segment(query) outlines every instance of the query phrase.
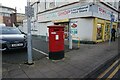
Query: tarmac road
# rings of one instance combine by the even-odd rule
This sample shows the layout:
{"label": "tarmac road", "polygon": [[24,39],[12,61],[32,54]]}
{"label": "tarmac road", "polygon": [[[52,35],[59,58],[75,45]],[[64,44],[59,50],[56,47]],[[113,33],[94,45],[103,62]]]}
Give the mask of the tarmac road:
{"label": "tarmac road", "polygon": [[[27,61],[27,57],[28,53],[27,55],[27,50],[23,49],[19,49],[20,50],[5,51],[7,52],[2,53],[2,62],[9,63],[18,64],[19,63],[23,63]],[[32,42],[32,47],[36,49],[36,48],[41,50],[42,51],[43,51],[48,54],[47,42],[46,44],[46,42],[42,40],[42,41],[39,39],[37,39],[33,37]],[[46,55],[43,54],[39,52],[34,50],[35,49],[32,49],[33,61],[35,61],[45,57]]]}

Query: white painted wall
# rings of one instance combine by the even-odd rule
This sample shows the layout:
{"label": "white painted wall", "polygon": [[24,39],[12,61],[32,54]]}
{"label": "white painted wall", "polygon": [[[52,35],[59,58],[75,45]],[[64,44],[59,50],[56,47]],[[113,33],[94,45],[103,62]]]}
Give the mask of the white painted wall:
{"label": "white painted wall", "polygon": [[24,33],[27,33],[27,20],[23,20],[23,29],[22,29]]}
{"label": "white painted wall", "polygon": [[91,18],[82,18],[78,19],[78,36],[80,39],[81,40],[88,41],[92,41],[93,25],[93,19]]}
{"label": "white painted wall", "polygon": [[38,12],[46,11],[45,10],[45,3],[40,1],[41,2],[37,5],[40,6],[38,8]]}
{"label": "white painted wall", "polygon": [[[70,21],[78,21],[78,35],[75,37],[79,37],[81,41],[82,40],[87,41],[92,41],[93,25],[93,19],[91,18],[81,18],[77,19],[73,19]],[[38,32],[39,35],[46,36],[46,32],[48,36],[48,30],[47,26],[53,25],[53,22],[48,22],[46,23],[39,23]],[[76,40],[74,37],[73,40]]]}
{"label": "white painted wall", "polygon": [[[31,22],[31,34],[34,35],[39,35],[38,28],[39,24],[36,22],[32,23],[34,22]],[[19,27],[23,32],[27,33],[27,20],[23,20],[23,27]]]}
{"label": "white painted wall", "polygon": [[38,35],[46,36],[47,28],[47,27],[46,23],[38,23],[39,27],[38,25]]}
{"label": "white painted wall", "polygon": [[46,36],[46,32],[48,37],[48,35],[49,35],[47,26],[53,25],[53,22],[47,22],[45,23],[38,23],[38,35]]}
{"label": "white painted wall", "polygon": [[[47,26],[50,26],[55,24],[52,22],[47,22]],[[49,36],[49,28],[47,28],[47,36]]]}

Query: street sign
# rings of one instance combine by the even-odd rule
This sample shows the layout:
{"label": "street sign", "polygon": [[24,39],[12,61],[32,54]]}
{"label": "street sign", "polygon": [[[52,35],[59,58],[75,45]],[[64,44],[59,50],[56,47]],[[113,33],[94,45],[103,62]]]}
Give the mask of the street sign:
{"label": "street sign", "polygon": [[111,43],[111,35],[112,37],[111,33],[112,27],[112,22],[114,22],[115,16],[114,17],[113,12],[111,12],[110,16],[111,20],[109,21],[111,21],[110,26],[110,33],[109,44]]}
{"label": "street sign", "polygon": [[25,15],[29,17],[33,17],[34,15],[34,8],[32,8],[32,6],[27,7],[29,6],[25,6]]}
{"label": "street sign", "polygon": [[115,16],[114,17],[113,12],[110,16],[111,18],[111,22],[114,22]]}

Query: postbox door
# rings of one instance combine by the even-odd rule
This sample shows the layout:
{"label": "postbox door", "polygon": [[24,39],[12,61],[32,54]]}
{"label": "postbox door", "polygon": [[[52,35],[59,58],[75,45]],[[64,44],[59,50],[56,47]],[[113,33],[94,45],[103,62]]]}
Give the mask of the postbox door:
{"label": "postbox door", "polygon": [[63,35],[64,37],[64,31],[60,31],[60,29],[57,30],[59,31],[57,31],[53,29],[48,30],[50,31],[49,40],[50,38],[49,43],[49,49],[52,53],[53,52],[64,50],[64,40]]}
{"label": "postbox door", "polygon": [[64,38],[63,40],[64,36],[63,38],[64,32],[60,31],[59,32],[58,30],[57,35],[55,35],[55,49],[59,51],[65,50],[64,49]]}

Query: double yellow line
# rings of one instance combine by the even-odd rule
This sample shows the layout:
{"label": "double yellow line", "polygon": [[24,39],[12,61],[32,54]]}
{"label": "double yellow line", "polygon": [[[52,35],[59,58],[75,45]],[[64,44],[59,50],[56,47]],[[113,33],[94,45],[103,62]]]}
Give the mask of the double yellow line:
{"label": "double yellow line", "polygon": [[[109,72],[119,61],[120,60],[116,60],[108,69],[98,76],[98,78],[103,78],[103,76]],[[120,68],[120,63],[111,74],[110,74],[106,80],[110,80],[110,78],[112,78],[117,72]]]}

